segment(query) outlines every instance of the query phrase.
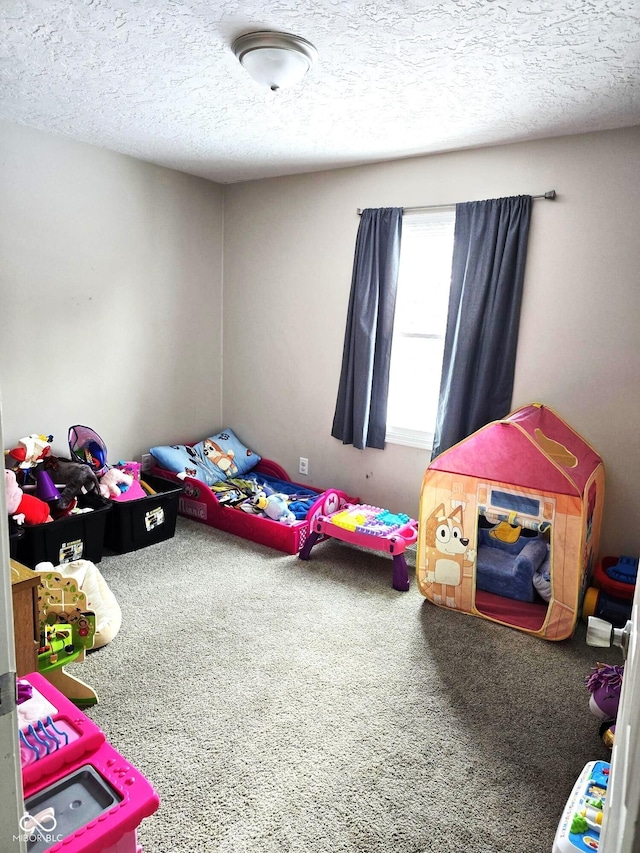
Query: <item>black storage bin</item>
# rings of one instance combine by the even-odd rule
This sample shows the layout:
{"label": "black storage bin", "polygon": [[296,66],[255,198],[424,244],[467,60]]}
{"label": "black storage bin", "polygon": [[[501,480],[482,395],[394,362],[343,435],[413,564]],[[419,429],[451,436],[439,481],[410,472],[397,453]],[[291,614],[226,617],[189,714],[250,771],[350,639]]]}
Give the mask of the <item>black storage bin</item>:
{"label": "black storage bin", "polygon": [[178,511],[178,503],[183,487],[164,479],[145,474],[141,478],[157,493],[128,501],[111,501],[111,511],[107,519],[105,538],[105,548],[116,553],[125,553],[167,540],[174,536]]}
{"label": "black storage bin", "polygon": [[16,542],[16,560],[26,566],[33,569],[39,562],[50,562],[55,566],[81,559],[97,563],[102,561],[106,520],[112,510],[110,504],[100,499],[91,501],[92,495],[81,496],[78,503],[79,507],[92,507],[91,511],[70,515],[52,522],[32,526],[23,525],[23,535]]}
{"label": "black storage bin", "polygon": [[9,522],[9,534],[10,558],[17,560],[17,550],[18,542],[24,535],[24,529],[11,520]]}

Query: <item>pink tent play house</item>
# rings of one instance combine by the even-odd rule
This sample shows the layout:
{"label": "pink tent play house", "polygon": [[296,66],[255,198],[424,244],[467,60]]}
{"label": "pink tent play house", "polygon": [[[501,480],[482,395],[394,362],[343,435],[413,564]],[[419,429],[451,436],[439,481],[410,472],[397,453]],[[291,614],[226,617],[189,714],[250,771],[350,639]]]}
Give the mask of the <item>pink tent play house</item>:
{"label": "pink tent play house", "polygon": [[537,403],[518,409],[504,419],[490,423],[434,459],[425,472],[420,500],[417,581],[422,594],[433,603],[496,621],[551,640],[562,640],[572,635],[579,616],[587,580],[597,560],[604,493],[604,466],[598,453],[552,410]]}

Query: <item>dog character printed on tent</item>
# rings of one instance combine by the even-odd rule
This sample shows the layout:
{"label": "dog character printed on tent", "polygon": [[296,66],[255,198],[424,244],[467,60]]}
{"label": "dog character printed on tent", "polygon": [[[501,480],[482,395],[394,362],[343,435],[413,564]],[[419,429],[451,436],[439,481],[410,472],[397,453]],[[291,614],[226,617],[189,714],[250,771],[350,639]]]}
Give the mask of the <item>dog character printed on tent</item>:
{"label": "dog character printed on tent", "polygon": [[[445,593],[445,605],[455,608],[455,587],[461,586],[464,569],[472,567],[475,553],[469,546],[470,538],[464,537],[463,524],[463,509],[459,504],[446,516],[444,504],[440,504],[426,521],[425,544],[425,568],[427,582],[443,586]],[[443,603],[441,594],[434,594],[434,603]]]}

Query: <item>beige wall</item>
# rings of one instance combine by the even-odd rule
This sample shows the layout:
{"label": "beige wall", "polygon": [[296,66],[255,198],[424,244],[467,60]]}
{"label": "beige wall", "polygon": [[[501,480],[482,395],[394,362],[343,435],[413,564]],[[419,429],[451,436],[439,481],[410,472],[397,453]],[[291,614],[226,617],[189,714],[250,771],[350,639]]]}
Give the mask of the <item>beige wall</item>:
{"label": "beige wall", "polygon": [[[0,379],[6,445],[31,432],[53,432],[55,450],[66,452],[67,427],[78,422],[93,426],[107,442],[111,460],[138,456],[153,444],[198,436],[228,424],[264,455],[277,459],[296,477],[299,456],[310,458],[310,483],[339,486],[369,502],[416,515],[427,453],[389,444],[385,450],[356,451],[329,437],[340,367],[359,207],[433,204],[557,189],[558,201],[534,204],[513,405],[539,400],[553,407],[603,455],[607,474],[603,553],[640,553],[640,476],[639,311],[640,128],[461,152],[348,169],[220,187],[212,183],[16,125],[2,124],[0,128]],[[224,337],[222,331],[223,231],[224,235]],[[420,365],[414,375],[419,394]]]}
{"label": "beige wall", "polygon": [[[279,460],[296,477],[299,456],[309,457],[311,483],[339,486],[369,502],[416,515],[427,452],[388,444],[385,450],[358,451],[330,437],[340,366],[359,207],[414,206],[557,190],[556,202],[535,201],[530,239],[513,406],[537,400],[553,407],[602,454],[608,475],[602,553],[640,553],[640,284],[640,128],[636,128],[426,157],[364,167],[232,185],[225,188],[224,420],[261,453]],[[415,367],[416,393],[420,393],[420,364]]]}
{"label": "beige wall", "polygon": [[93,426],[107,443],[110,461],[137,457],[153,444],[198,435],[219,426],[221,419],[222,247],[223,200],[220,186],[94,147],[68,141],[21,126],[0,124],[0,386],[2,390],[4,433],[6,446],[35,431],[54,434],[54,449],[61,455],[68,454],[67,427],[78,423]]}

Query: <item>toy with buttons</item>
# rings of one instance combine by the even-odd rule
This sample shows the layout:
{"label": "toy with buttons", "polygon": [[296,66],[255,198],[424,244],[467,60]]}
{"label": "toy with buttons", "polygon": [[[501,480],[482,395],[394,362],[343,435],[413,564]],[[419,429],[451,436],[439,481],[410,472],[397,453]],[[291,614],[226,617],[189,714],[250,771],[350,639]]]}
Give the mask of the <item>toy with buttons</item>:
{"label": "toy with buttons", "polygon": [[79,706],[86,707],[96,704],[98,699],[94,690],[80,679],[65,670],[65,665],[72,662],[83,662],[86,651],[93,648],[96,629],[96,615],[89,607],[85,592],[79,588],[75,579],[65,577],[54,571],[37,571],[40,578],[38,593],[38,602],[40,629],[40,646],[38,650],[38,672],[66,696]]}
{"label": "toy with buttons", "polygon": [[574,853],[579,850],[585,852],[598,850],[606,796],[609,781],[610,763],[601,761],[592,761],[586,765],[575,784],[566,806],[557,831],[553,847],[553,853]]}
{"label": "toy with buttons", "polygon": [[57,622],[53,624],[46,624],[41,628],[40,646],[38,650],[38,670],[41,674],[45,674],[55,667],[59,667],[74,661],[87,649],[92,647],[95,633],[95,614],[91,612],[77,613],[72,617],[74,621],[70,624]]}
{"label": "toy with buttons", "polygon": [[406,547],[417,541],[418,531],[417,521],[404,514],[395,514],[386,509],[366,504],[347,504],[342,510],[326,515],[322,515],[315,519],[308,538],[299,553],[299,559],[308,560],[315,544],[323,538],[335,538],[364,548],[388,553],[393,556],[393,572],[392,585],[395,590],[408,591],[410,584],[406,560],[404,554]]}

